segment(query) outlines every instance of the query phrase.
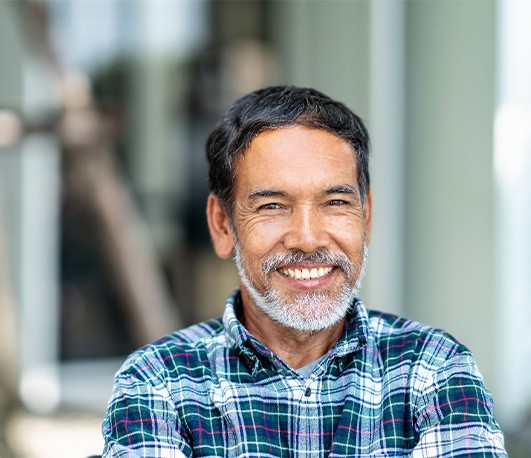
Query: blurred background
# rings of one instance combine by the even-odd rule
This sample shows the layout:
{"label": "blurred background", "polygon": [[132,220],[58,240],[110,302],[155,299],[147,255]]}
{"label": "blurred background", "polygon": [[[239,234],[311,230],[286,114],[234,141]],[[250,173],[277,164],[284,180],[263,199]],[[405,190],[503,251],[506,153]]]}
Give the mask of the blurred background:
{"label": "blurred background", "polygon": [[203,144],[218,115],[237,97],[265,85],[285,83],[314,87],[346,103],[365,120],[372,135],[371,172],[375,211],[369,273],[362,295],[368,307],[395,312],[449,331],[473,351],[493,397],[511,457],[531,457],[531,102],[531,3],[525,1],[388,1],[16,0],[0,2],[0,457],[82,457],[102,452],[100,428],[115,371],[132,350],[172,330],[222,314],[226,296],[238,284],[232,261],[219,261],[212,252],[203,214],[208,186]]}

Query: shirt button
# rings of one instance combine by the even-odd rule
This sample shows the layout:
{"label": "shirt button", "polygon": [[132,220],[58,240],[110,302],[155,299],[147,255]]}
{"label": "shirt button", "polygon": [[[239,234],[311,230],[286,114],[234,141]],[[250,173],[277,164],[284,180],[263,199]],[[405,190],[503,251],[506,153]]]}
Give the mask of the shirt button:
{"label": "shirt button", "polygon": [[310,387],[307,387],[304,393],[305,396],[307,397],[311,396],[312,391]]}

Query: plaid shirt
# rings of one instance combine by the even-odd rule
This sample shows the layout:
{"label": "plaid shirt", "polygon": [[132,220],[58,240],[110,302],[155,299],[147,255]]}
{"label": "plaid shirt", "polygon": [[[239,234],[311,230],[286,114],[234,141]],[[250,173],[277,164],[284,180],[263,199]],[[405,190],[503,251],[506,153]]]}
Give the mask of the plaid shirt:
{"label": "plaid shirt", "polygon": [[105,442],[104,457],[144,457],[221,456],[269,457],[274,456],[306,457],[401,456],[424,457],[482,457],[505,456],[502,434],[493,416],[491,396],[484,385],[471,353],[446,333],[392,315],[367,311],[360,300],[355,301],[344,335],[315,368],[310,377],[305,379],[249,334],[235,316],[242,300],[237,289],[228,300],[223,318],[202,323],[171,335],[132,354],[117,374],[103,427]]}

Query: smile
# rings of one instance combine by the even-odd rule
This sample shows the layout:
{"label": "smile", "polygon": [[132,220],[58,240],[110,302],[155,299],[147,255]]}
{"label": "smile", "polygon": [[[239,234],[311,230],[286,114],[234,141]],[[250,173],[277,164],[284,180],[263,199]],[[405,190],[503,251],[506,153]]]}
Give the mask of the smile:
{"label": "smile", "polygon": [[306,280],[319,278],[324,276],[330,273],[334,268],[330,266],[326,267],[312,268],[311,269],[305,268],[301,269],[291,268],[282,268],[278,270],[287,277],[298,280]]}

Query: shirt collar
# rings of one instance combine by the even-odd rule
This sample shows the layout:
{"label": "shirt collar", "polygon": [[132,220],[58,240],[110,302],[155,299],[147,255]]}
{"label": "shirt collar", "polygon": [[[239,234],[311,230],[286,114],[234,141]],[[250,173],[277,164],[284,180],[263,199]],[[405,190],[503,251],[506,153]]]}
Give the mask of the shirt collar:
{"label": "shirt collar", "polygon": [[369,322],[367,310],[362,302],[359,298],[355,298],[351,308],[347,316],[347,320],[344,334],[338,341],[332,350],[332,354],[336,356],[345,356],[356,351],[365,346],[368,340],[369,334]]}
{"label": "shirt collar", "polygon": [[237,317],[241,310],[242,306],[241,301],[241,293],[239,288],[236,288],[230,295],[227,300],[223,317],[223,322],[226,334],[229,340],[237,347],[242,349],[247,348],[247,344],[254,338],[241,323]]}
{"label": "shirt collar", "polygon": [[[240,289],[236,288],[230,295],[226,303],[223,321],[227,338],[238,348],[244,353],[249,356],[256,351],[266,356],[271,359],[277,359],[277,356],[270,350],[258,341],[241,323],[237,318],[242,306]],[[331,351],[331,356],[345,356],[358,350],[364,346],[367,341],[369,328],[367,310],[359,298],[354,299],[352,307],[347,316],[347,322],[344,333],[335,346]]]}

